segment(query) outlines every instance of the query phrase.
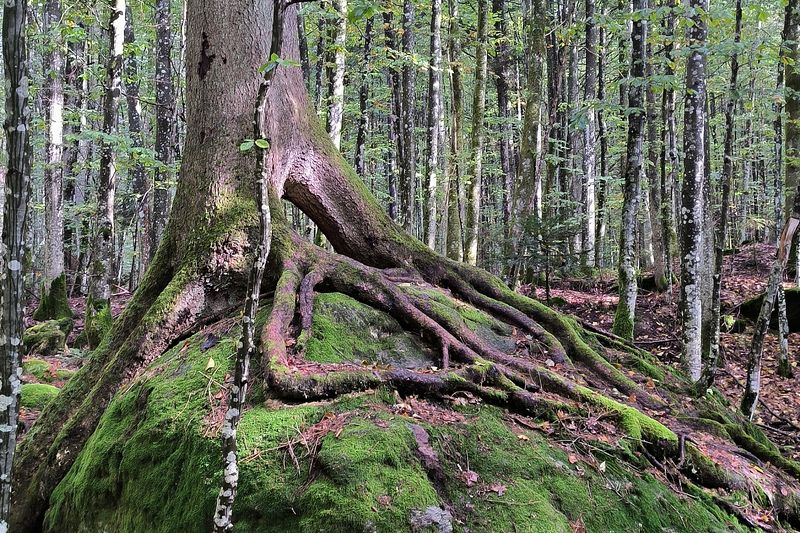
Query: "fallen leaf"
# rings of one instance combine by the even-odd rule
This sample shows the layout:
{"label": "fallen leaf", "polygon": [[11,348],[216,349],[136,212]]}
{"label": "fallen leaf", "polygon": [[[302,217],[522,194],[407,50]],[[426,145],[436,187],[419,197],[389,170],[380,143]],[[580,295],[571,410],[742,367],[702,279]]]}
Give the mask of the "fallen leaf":
{"label": "fallen leaf", "polygon": [[201,351],[205,351],[211,348],[219,343],[219,339],[214,333],[210,333],[205,340],[201,346]]}
{"label": "fallen leaf", "polygon": [[570,454],[568,457],[568,460],[570,464],[575,464],[578,462],[578,458],[574,454]]}
{"label": "fallen leaf", "polygon": [[522,434],[518,434],[517,437],[519,440],[524,441],[528,441],[529,439],[530,438],[526,435]]}
{"label": "fallen leaf", "polygon": [[216,365],[214,360],[213,357],[209,357],[208,361],[205,368],[205,371],[208,371],[214,368],[215,368]]}
{"label": "fallen leaf", "polygon": [[478,481],[479,477],[478,473],[471,470],[467,470],[460,473],[460,477],[465,484],[469,487],[475,485]]}
{"label": "fallen leaf", "polygon": [[598,465],[598,470],[602,473],[604,473],[606,470],[606,462],[604,461]]}
{"label": "fallen leaf", "polygon": [[503,484],[498,483],[494,483],[488,486],[490,491],[495,492],[498,496],[502,496],[507,490],[507,487]]}

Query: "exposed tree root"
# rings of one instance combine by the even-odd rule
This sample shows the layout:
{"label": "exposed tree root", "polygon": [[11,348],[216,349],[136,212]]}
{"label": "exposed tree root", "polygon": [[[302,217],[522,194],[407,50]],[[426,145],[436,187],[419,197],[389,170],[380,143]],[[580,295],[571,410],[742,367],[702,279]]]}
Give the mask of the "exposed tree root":
{"label": "exposed tree root", "polygon": [[[668,402],[644,389],[613,366],[603,354],[602,343],[636,357],[645,357],[639,349],[610,337],[597,338],[581,329],[574,321],[524,297],[512,293],[484,274],[456,264],[448,275],[429,277],[407,268],[378,269],[294,240],[276,291],[276,300],[262,334],[269,387],[273,394],[286,400],[302,402],[324,399],[384,386],[405,394],[441,398],[465,390],[484,401],[532,417],[555,420],[559,413],[585,413],[599,408],[612,415],[642,453],[677,478],[709,489],[742,490],[749,487],[746,477],[715,464],[698,447],[678,436],[657,420],[644,413],[649,409],[668,410]],[[440,370],[369,369],[357,364],[321,364],[303,361],[306,340],[313,334],[312,318],[315,293],[337,291],[394,317],[405,329],[419,334],[442,355]],[[529,355],[503,353],[467,327],[465,321],[430,295],[437,287],[443,297],[451,293],[489,315],[508,324],[534,339]],[[771,451],[737,432],[727,433],[727,440],[793,474],[793,463],[779,461]],[[608,391],[608,395],[586,387],[537,361],[535,356],[559,363],[566,373],[583,373],[588,380],[600,380],[599,389]],[[735,506],[715,492],[703,492],[728,511]],[[797,509],[787,505],[780,508],[788,521],[798,520]],[[300,335],[289,350],[286,343],[295,325]],[[615,392],[635,404],[631,407],[611,398]],[[743,513],[736,512],[745,525],[753,525]]]}

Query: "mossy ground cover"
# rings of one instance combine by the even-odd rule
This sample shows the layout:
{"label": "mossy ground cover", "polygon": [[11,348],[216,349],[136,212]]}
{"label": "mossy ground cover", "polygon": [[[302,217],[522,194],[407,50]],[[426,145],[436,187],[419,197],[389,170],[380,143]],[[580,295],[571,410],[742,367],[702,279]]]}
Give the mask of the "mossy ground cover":
{"label": "mossy ground cover", "polygon": [[[410,531],[416,515],[439,508],[455,531],[569,531],[582,522],[588,531],[725,531],[737,528],[733,520],[711,504],[678,496],[660,481],[610,454],[597,458],[608,465],[602,473],[587,463],[570,461],[567,453],[539,433],[510,428],[501,409],[479,404],[441,406],[442,411],[459,410],[458,417],[445,422],[396,410],[396,397],[383,391],[343,397],[335,402],[289,405],[260,401],[263,396],[256,387],[250,398],[259,401],[245,412],[239,428],[241,463],[240,491],[236,503],[237,531]],[[218,434],[221,409],[220,387],[231,367],[239,330],[235,326],[215,345],[204,351],[207,332],[199,333],[161,356],[134,382],[118,392],[76,462],[51,497],[44,528],[49,531],[206,531],[209,527],[219,483],[221,465]],[[441,467],[442,477],[434,479],[422,464],[411,424],[418,424],[427,431]],[[348,415],[345,424],[306,446],[298,436],[327,417]],[[356,345],[342,335],[325,341],[345,355]],[[475,472],[475,480],[467,484],[463,473]],[[435,524],[423,530],[437,531]]]}
{"label": "mossy ground cover", "polygon": [[27,383],[22,385],[20,403],[21,407],[28,409],[34,409],[39,410],[46,406],[58,393],[59,389],[54,386],[48,384],[34,383]]}

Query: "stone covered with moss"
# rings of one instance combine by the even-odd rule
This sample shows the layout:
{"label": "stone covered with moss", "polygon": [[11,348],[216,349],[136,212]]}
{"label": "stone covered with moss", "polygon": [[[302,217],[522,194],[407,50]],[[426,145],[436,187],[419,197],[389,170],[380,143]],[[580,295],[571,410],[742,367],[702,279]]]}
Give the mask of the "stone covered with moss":
{"label": "stone covered with moss", "polygon": [[46,357],[61,353],[66,349],[66,339],[72,328],[72,318],[64,318],[59,320],[49,320],[30,327],[26,330],[23,336],[23,344],[26,354],[35,354]]}
{"label": "stone covered with moss", "polygon": [[[679,497],[657,479],[640,472],[611,453],[585,454],[578,462],[539,433],[512,426],[503,410],[485,405],[444,406],[447,418],[413,417],[396,404],[397,397],[381,390],[328,402],[293,406],[267,400],[256,386],[240,425],[240,488],[236,503],[237,531],[279,532],[290,531],[516,531],[569,532],[581,522],[588,531],[737,531],[736,522],[708,501]],[[216,396],[226,373],[230,372],[239,330],[232,327],[217,345],[203,351],[208,332],[201,332],[158,358],[129,386],[118,392],[69,472],[51,496],[44,525],[46,531],[88,531],[163,532],[209,530],[220,478],[219,433],[223,408]],[[388,345],[370,332],[393,327],[388,321],[373,323],[365,310],[340,311],[353,303],[336,296],[322,298],[314,324],[331,327],[321,345],[310,339],[307,351],[323,356],[322,346],[345,359],[363,357],[354,351],[368,348],[373,337],[376,353]],[[650,427],[618,404],[605,406],[618,412],[639,435],[673,437],[666,428]],[[417,427],[428,434],[435,465],[421,455]],[[287,444],[304,431],[311,441],[308,448],[299,442],[290,449]],[[309,429],[335,423],[337,429],[316,434]],[[361,329],[370,336],[357,341],[347,335]],[[321,437],[316,447],[312,435]]]}
{"label": "stone covered with moss", "polygon": [[58,393],[59,389],[54,386],[49,384],[31,383],[22,384],[21,393],[20,405],[24,408],[40,410],[48,404]]}

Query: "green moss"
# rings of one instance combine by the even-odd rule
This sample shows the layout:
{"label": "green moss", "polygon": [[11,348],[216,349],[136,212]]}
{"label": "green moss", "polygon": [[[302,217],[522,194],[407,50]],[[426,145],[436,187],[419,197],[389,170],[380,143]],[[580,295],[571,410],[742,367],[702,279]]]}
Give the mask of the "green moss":
{"label": "green moss", "polygon": [[90,297],[87,302],[84,320],[84,329],[77,341],[78,344],[88,346],[90,350],[97,348],[110,330],[113,324],[113,317],[111,312],[110,303],[106,301],[103,302],[95,301]]}
{"label": "green moss", "polygon": [[26,330],[23,336],[23,345],[26,354],[37,354],[43,356],[50,356],[65,351],[65,346],[66,338],[72,327],[72,320],[68,318],[57,320],[49,320],[32,326]]}
{"label": "green moss", "polygon": [[50,364],[46,361],[39,359],[28,359],[23,362],[23,376],[28,375],[35,377],[39,381],[52,381],[52,376]]}
{"label": "green moss", "polygon": [[63,273],[52,281],[48,291],[45,286],[42,289],[42,296],[38,306],[33,315],[33,318],[38,321],[67,318],[72,318],[73,314],[69,306],[68,301],[66,282],[66,275]]}
{"label": "green moss", "polygon": [[631,318],[631,314],[626,306],[621,303],[617,308],[612,327],[612,333],[626,340],[632,340],[634,333],[634,323]]}
{"label": "green moss", "polygon": [[[438,428],[431,430],[437,437],[439,456],[445,460],[445,471],[455,473],[468,468],[478,474],[479,484],[471,488],[456,476],[448,477],[444,489],[445,496],[453,504],[457,518],[472,531],[519,531],[542,532],[573,531],[571,524],[582,521],[587,531],[697,531],[738,530],[735,520],[712,505],[701,505],[690,499],[680,499],[658,480],[646,474],[640,477],[632,474],[626,465],[605,454],[598,461],[606,461],[605,473],[582,463],[573,465],[566,453],[550,444],[537,432],[525,432],[526,440],[520,440],[504,423],[500,409],[485,407],[463,426]],[[502,495],[485,488],[501,486],[506,490]]]}
{"label": "green moss", "polygon": [[75,375],[76,371],[64,368],[60,368],[55,371],[55,375],[56,379],[65,381],[71,379]]}
{"label": "green moss", "polygon": [[400,324],[391,317],[340,293],[321,293],[315,297],[311,338],[307,340],[305,356],[308,360],[324,363],[355,362],[365,362],[407,368],[421,368],[435,365],[438,358],[419,338],[405,332]]}
{"label": "green moss", "polygon": [[25,408],[40,410],[52,400],[58,393],[60,389],[48,384],[30,383],[28,384],[23,384],[21,388],[21,394],[20,405]]}
{"label": "green moss", "polygon": [[636,442],[644,441],[655,444],[677,443],[678,439],[675,433],[659,422],[652,418],[629,406],[625,405],[585,387],[578,387],[579,393],[590,403],[617,413],[622,429]]}

